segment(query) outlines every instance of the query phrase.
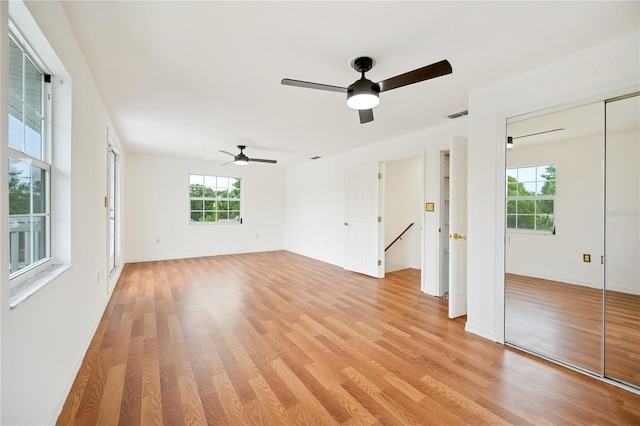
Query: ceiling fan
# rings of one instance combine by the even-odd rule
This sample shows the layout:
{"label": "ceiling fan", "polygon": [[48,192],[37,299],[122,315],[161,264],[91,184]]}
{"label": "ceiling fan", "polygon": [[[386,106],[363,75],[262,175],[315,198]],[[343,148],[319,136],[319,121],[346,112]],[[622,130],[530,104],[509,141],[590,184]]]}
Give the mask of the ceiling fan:
{"label": "ceiling fan", "polygon": [[557,129],[553,129],[541,131],[529,134],[518,136],[508,136],[507,139],[507,149],[511,149],[515,146],[514,141],[516,139],[539,135],[549,133],[566,130],[564,129],[566,128],[555,128]]}
{"label": "ceiling fan", "polygon": [[307,88],[346,93],[348,107],[358,110],[361,124],[373,121],[373,108],[379,104],[379,93],[452,73],[452,67],[446,59],[409,72],[374,83],[364,76],[374,66],[373,58],[364,56],[355,59],[351,64],[354,69],[361,74],[361,78],[347,88],[284,78],[280,84]]}
{"label": "ceiling fan", "polygon": [[277,160],[268,159],[250,158],[245,155],[243,151],[247,147],[244,145],[239,145],[237,146],[240,150],[239,154],[235,154],[222,150],[218,151],[232,156],[233,156],[234,160],[228,162],[221,165],[233,163],[237,165],[247,165],[251,162],[258,162],[276,164]]}

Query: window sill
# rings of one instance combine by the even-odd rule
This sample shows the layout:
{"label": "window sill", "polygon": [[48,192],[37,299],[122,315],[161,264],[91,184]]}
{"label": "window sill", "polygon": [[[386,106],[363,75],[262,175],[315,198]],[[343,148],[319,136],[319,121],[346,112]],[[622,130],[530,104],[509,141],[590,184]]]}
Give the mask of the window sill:
{"label": "window sill", "polygon": [[16,308],[19,304],[27,299],[59,276],[72,266],[68,264],[63,264],[61,265],[53,265],[46,269],[36,274],[32,277],[28,279],[20,285],[22,288],[14,294],[10,296],[10,309]]}
{"label": "window sill", "polygon": [[219,226],[226,225],[241,225],[243,224],[239,221],[233,220],[226,221],[223,220],[219,221],[207,221],[203,222],[197,221],[193,221],[188,224],[191,226],[200,226],[215,225]]}
{"label": "window sill", "polygon": [[515,229],[507,229],[507,234],[511,234],[532,235],[549,236],[553,236],[556,234],[552,231],[546,231],[548,230],[543,231],[537,230]]}

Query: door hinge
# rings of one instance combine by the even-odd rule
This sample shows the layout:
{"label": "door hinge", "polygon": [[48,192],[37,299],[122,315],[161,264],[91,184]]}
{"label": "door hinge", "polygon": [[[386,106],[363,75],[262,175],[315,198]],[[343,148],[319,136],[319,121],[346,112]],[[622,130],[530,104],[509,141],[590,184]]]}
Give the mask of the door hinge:
{"label": "door hinge", "polygon": [[382,219],[379,215],[378,218],[378,222],[382,222]]}
{"label": "door hinge", "polygon": [[377,264],[379,265],[377,266],[381,266],[382,262],[381,260],[378,260]]}
{"label": "door hinge", "polygon": [[382,173],[378,173],[378,178],[379,180],[382,179]]}
{"label": "door hinge", "polygon": [[106,195],[104,198],[104,207],[108,207],[108,198]]}
{"label": "door hinge", "polygon": [[604,255],[601,255],[601,264],[604,264]]}

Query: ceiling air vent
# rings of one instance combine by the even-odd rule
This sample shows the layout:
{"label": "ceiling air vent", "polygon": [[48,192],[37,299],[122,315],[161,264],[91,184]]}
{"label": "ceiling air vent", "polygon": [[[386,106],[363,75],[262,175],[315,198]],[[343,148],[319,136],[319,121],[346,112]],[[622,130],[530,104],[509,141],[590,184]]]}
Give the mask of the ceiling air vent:
{"label": "ceiling air vent", "polygon": [[453,119],[468,115],[468,110],[463,110],[465,111],[462,111],[448,115],[448,118]]}

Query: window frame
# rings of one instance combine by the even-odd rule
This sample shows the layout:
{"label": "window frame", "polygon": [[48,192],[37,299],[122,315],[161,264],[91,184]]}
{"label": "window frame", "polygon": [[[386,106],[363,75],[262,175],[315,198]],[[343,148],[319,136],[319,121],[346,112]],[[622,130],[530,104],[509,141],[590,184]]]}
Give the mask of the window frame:
{"label": "window frame", "polygon": [[[51,74],[22,35],[17,30],[10,20],[8,36],[22,52],[22,60],[30,62],[42,76],[42,106],[41,111],[42,115],[41,140],[41,159],[32,156],[25,152],[23,143],[22,151],[9,146],[9,140],[7,140],[7,165],[13,160],[29,164],[30,168],[35,167],[44,171],[46,183],[43,193],[45,200],[43,213],[33,213],[33,202],[30,202],[30,210],[29,214],[8,215],[9,220],[14,217],[44,217],[46,229],[45,240],[45,254],[43,258],[9,274],[9,289],[11,298],[30,286],[30,280],[36,275],[44,271],[53,265],[52,240],[51,196],[52,190],[52,133],[51,129],[52,117],[52,99]],[[9,253],[9,264],[11,264],[11,253]],[[22,126],[26,125],[23,115]],[[23,89],[24,87],[24,66],[23,68]],[[21,101],[24,102],[24,92]],[[33,236],[31,236],[31,242],[33,242]],[[11,231],[8,237],[11,238]]]}
{"label": "window frame", "polygon": [[[548,162],[544,163],[510,167],[506,166],[505,183],[506,198],[505,207],[505,215],[506,231],[509,233],[527,233],[539,235],[555,235],[556,231],[556,213],[557,191],[557,163],[553,162]],[[555,178],[553,181],[555,186],[553,195],[540,195],[538,189],[538,184],[544,184],[551,181],[545,180],[538,180],[539,174],[537,173],[534,181],[530,181],[522,182],[518,179],[515,183],[521,184],[530,183],[536,183],[536,189],[533,195],[519,196],[509,196],[509,184],[514,182],[509,182],[510,172],[515,170],[517,174],[519,170],[534,168],[546,168],[553,166],[555,171]],[[515,201],[517,206],[519,201],[534,201],[535,209],[533,215],[532,213],[534,228],[518,228],[517,226],[519,213],[509,213],[509,205],[510,201]],[[553,213],[550,214],[553,220],[553,225],[552,229],[537,229],[538,217],[547,215],[548,217],[549,213],[537,213],[537,201],[553,201]],[[515,216],[516,220],[516,227],[509,227],[509,216]]]}
{"label": "window frame", "polygon": [[[190,225],[200,226],[203,225],[239,225],[243,224],[244,186],[244,179],[241,177],[232,176],[210,175],[190,173],[189,178],[188,196],[189,210],[188,220]],[[221,179],[232,179],[240,182],[240,193],[239,198],[223,197],[209,197],[201,196],[191,197],[191,190],[192,180],[195,176],[202,178],[204,188],[208,187],[204,184],[207,178],[216,180]],[[200,211],[205,212],[209,211],[214,212],[219,212],[223,211],[227,212],[238,211],[238,219],[225,219],[213,221],[201,220],[194,220],[191,213]],[[203,203],[207,201],[213,202],[216,204],[219,202],[239,202],[238,210],[221,210],[217,209],[209,210],[192,210],[192,201],[202,201]],[[232,188],[228,184],[227,189]]]}

